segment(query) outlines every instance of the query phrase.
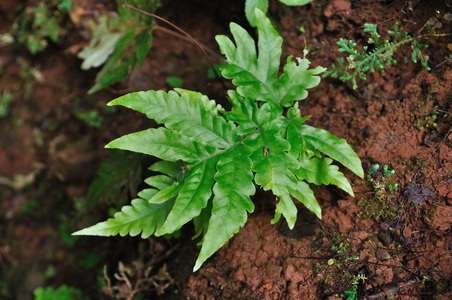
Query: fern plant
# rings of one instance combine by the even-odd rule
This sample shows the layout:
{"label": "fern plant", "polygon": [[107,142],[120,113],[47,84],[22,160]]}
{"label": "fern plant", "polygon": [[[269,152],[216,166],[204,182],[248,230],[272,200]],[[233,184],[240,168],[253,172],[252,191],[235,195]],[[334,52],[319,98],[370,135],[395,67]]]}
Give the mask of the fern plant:
{"label": "fern plant", "polygon": [[395,39],[391,42],[385,39],[380,39],[380,35],[378,34],[376,25],[366,23],[364,26],[364,32],[369,32],[371,35],[367,43],[373,48],[369,51],[369,46],[364,46],[359,50],[355,49],[357,43],[352,40],[347,41],[341,38],[337,43],[340,47],[338,51],[349,53],[345,60],[341,57],[337,58],[338,66],[333,63],[332,69],[325,72],[323,78],[329,75],[337,79],[340,75],[340,80],[344,82],[351,80],[353,85],[353,89],[357,89],[357,78],[365,80],[367,71],[373,72],[377,69],[383,73],[385,66],[397,63],[393,56],[395,51],[403,45],[409,44],[412,51],[411,56],[412,61],[416,64],[418,60],[425,69],[430,70],[427,62],[429,57],[423,54],[422,50],[426,49],[428,45],[420,43],[421,39],[434,36],[437,37],[447,35],[443,34],[428,33],[424,35],[412,36],[406,32],[403,33],[399,31],[397,21],[394,25],[393,29],[387,32]]}
{"label": "fern plant", "polygon": [[[92,20],[91,27],[93,34],[89,45],[79,52],[78,57],[84,60],[81,67],[85,70],[103,65],[96,77],[94,86],[89,89],[88,94],[94,93],[102,89],[119,81],[125,80],[133,70],[136,65],[142,65],[145,57],[151,47],[153,22],[136,11],[130,10],[120,5],[122,1],[118,1],[118,8],[119,16],[104,16],[100,17],[97,23]],[[160,6],[160,0],[134,0],[133,2],[139,7],[148,11],[153,12]]]}
{"label": "fern plant", "polygon": [[238,89],[227,91],[232,108],[229,112],[200,93],[181,89],[169,92],[155,91],[131,93],[111,101],[108,105],[121,105],[142,113],[162,126],[123,136],[109,143],[106,147],[133,151],[157,157],[162,159],[151,166],[150,170],[160,173],[145,180],[149,187],[138,193],[138,198],[133,200],[130,206],[125,206],[109,220],[79,231],[73,234],[109,236],[118,234],[135,236],[141,234],[142,239],[153,235],[160,236],[174,232],[192,220],[195,227],[195,238],[202,235],[200,254],[194,267],[194,272],[246,223],[248,213],[253,213],[254,205],[250,197],[254,194],[257,186],[273,192],[277,200],[273,224],[283,215],[291,229],[294,225],[298,214],[294,199],[299,201],[321,218],[321,208],[308,184],[334,184],[353,196],[352,189],[347,179],[332,162],[336,160],[362,178],[363,172],[359,158],[346,141],[338,138],[323,130],[302,124],[310,117],[301,116],[297,101],[305,99],[308,94],[307,89],[317,86],[320,81],[319,75],[325,68],[308,69],[310,62],[305,58],[288,58],[282,74],[278,78],[282,40],[265,14],[256,8],[256,21],[259,38],[257,46],[246,30],[232,22],[230,28],[236,44],[230,38],[220,35],[216,39],[229,64],[222,69],[222,75],[236,85]]}

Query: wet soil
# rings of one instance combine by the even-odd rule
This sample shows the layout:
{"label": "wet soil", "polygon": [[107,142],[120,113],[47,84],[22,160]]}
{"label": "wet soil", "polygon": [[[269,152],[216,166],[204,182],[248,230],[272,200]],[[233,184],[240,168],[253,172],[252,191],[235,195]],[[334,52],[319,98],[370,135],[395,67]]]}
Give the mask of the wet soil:
{"label": "wet soil", "polygon": [[[167,76],[178,76],[184,80],[184,88],[200,91],[215,99],[225,99],[221,83],[206,76],[209,66],[197,48],[188,42],[163,30],[155,30],[152,48],[143,66],[135,68],[129,80],[90,96],[85,93],[93,84],[97,69],[87,72],[80,69],[81,62],[70,49],[83,41],[78,28],[74,27],[66,40],[33,57],[22,48],[0,47],[0,94],[10,93],[13,97],[7,117],[0,119],[0,218],[0,299],[32,299],[33,292],[37,287],[66,285],[76,287],[92,299],[139,298],[139,293],[150,299],[345,299],[355,277],[357,299],[377,299],[393,294],[398,299],[452,299],[452,63],[447,59],[452,53],[452,36],[427,39],[430,71],[404,58],[410,55],[409,49],[396,53],[398,64],[386,67],[385,73],[372,73],[353,90],[350,85],[328,77],[299,105],[304,115],[313,115],[308,122],[348,141],[361,159],[366,172],[377,163],[382,167],[369,178],[361,179],[343,170],[352,183],[355,194],[353,198],[330,186],[313,187],[324,217],[319,221],[300,205],[296,228],[289,230],[284,220],[271,226],[275,205],[273,195],[260,191],[252,198],[257,207],[245,226],[196,273],[191,272],[198,250],[191,238],[194,228],[183,228],[181,238],[163,239],[72,237],[69,233],[107,218],[109,208],[121,207],[116,203],[106,202],[86,203],[90,185],[97,174],[101,159],[111,154],[102,147],[116,137],[152,126],[152,122],[133,112],[121,109],[111,112],[104,108],[106,103],[127,91],[170,88],[166,83]],[[269,12],[284,39],[283,56],[301,56],[306,45],[319,50],[311,58],[313,66],[330,66],[338,54],[336,41],[341,37],[364,44],[368,37],[362,30],[364,23],[376,23],[382,36],[398,21],[402,30],[415,35],[430,18],[452,11],[448,1],[360,1],[335,0],[314,2],[302,7],[289,7],[271,0]],[[234,21],[245,26],[242,1],[214,3],[210,2],[163,1],[159,14],[181,27],[212,51],[213,60],[220,61],[214,35],[228,33],[228,22]],[[103,118],[101,128],[90,127],[75,114],[96,109]],[[12,1],[4,1],[0,6],[5,32],[11,22]],[[384,182],[383,165],[396,172],[387,178],[386,190],[375,184]],[[443,32],[451,33],[451,24],[438,17]],[[387,187],[398,184],[393,193]],[[142,160],[143,167],[149,165],[149,160]]]}

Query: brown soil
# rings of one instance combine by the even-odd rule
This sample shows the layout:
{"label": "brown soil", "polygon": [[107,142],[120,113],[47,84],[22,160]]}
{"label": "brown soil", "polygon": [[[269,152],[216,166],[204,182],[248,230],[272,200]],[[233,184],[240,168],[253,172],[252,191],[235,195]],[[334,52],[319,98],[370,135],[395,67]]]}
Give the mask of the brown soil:
{"label": "brown soil", "polygon": [[[151,122],[132,112],[121,109],[113,113],[104,111],[105,104],[127,90],[167,89],[166,76],[180,76],[184,81],[184,88],[200,91],[215,99],[225,99],[220,83],[207,77],[207,64],[197,48],[183,40],[159,30],[155,31],[153,46],[143,66],[136,68],[128,81],[90,96],[85,94],[93,84],[97,70],[86,72],[80,70],[80,61],[68,50],[82,40],[76,27],[62,45],[53,45],[42,54],[31,56],[23,49],[0,47],[0,93],[9,92],[13,97],[8,117],[0,119],[0,194],[1,198],[0,281],[0,299],[32,299],[33,290],[41,286],[75,286],[93,299],[109,299],[119,295],[125,298],[141,293],[153,299],[346,299],[344,292],[351,289],[352,276],[366,276],[357,286],[358,299],[377,299],[392,294],[398,299],[452,298],[452,67],[445,58],[451,55],[452,36],[427,40],[430,72],[403,57],[411,54],[407,51],[396,54],[398,64],[386,67],[386,72],[369,74],[356,91],[347,84],[326,77],[300,105],[303,114],[311,115],[310,124],[325,129],[349,142],[361,158],[365,172],[378,163],[381,167],[372,180],[381,182],[383,165],[396,172],[390,181],[399,185],[393,194],[373,188],[372,183],[344,171],[352,183],[356,197],[352,198],[329,186],[313,187],[323,212],[323,217],[320,221],[300,206],[295,230],[289,230],[284,221],[271,225],[275,205],[273,196],[260,191],[253,198],[256,208],[245,226],[196,273],[191,273],[198,251],[191,238],[194,230],[187,225],[180,238],[162,239],[70,237],[71,232],[105,219],[109,207],[118,206],[113,203],[92,204],[89,210],[77,209],[77,199],[87,196],[90,184],[95,177],[101,158],[109,155],[103,146],[116,137],[151,126]],[[302,7],[289,7],[271,0],[270,13],[284,38],[283,55],[301,56],[306,45],[321,48],[320,53],[311,59],[314,65],[330,66],[338,54],[335,42],[341,37],[365,43],[368,36],[361,31],[364,23],[376,23],[383,38],[396,21],[404,31],[414,34],[432,17],[452,11],[448,1],[361,1],[336,0],[314,2]],[[229,21],[245,24],[242,1],[189,3],[185,1],[164,1],[159,14],[177,24],[209,48],[219,53],[213,37],[217,34],[227,34]],[[75,116],[75,112],[97,109],[104,119],[100,129],[91,128]],[[14,0],[0,4],[0,13],[5,25],[10,24]],[[443,22],[443,31],[451,33],[451,23]],[[35,72],[24,72],[24,60]],[[7,32],[8,26],[2,26],[1,33]],[[105,282],[100,288],[98,280]]]}

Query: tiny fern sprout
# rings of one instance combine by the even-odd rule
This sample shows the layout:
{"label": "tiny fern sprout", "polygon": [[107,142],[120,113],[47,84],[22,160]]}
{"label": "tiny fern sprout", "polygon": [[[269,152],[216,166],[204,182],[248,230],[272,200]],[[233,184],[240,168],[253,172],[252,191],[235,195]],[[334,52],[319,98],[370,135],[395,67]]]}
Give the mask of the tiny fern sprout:
{"label": "tiny fern sprout", "polygon": [[295,225],[298,211],[293,200],[299,201],[321,218],[321,209],[309,185],[333,184],[353,196],[351,185],[337,166],[332,164],[333,159],[363,178],[363,171],[360,160],[347,142],[326,131],[303,124],[309,117],[301,117],[297,101],[305,99],[308,94],[307,89],[318,86],[323,67],[309,68],[310,62],[305,58],[287,59],[282,75],[278,76],[282,51],[282,39],[261,10],[256,9],[256,23],[259,37],[257,45],[245,29],[234,23],[230,27],[234,41],[223,35],[215,37],[228,63],[222,70],[222,75],[236,85],[238,89],[228,91],[228,99],[233,105],[229,112],[200,93],[181,89],[169,92],[155,91],[131,93],[111,101],[108,105],[121,105],[139,111],[162,126],[123,136],[109,143],[106,147],[142,153],[161,159],[149,168],[160,175],[148,177],[145,182],[149,187],[139,193],[137,198],[107,221],[79,231],[73,234],[108,236],[119,234],[135,236],[141,234],[141,238],[166,235],[178,230],[186,223],[194,221],[195,237],[202,237],[200,254],[194,267],[195,272],[246,223],[248,214],[254,212],[254,204],[250,198],[255,192],[257,187],[272,191],[277,200],[273,223],[284,217],[291,229]]}

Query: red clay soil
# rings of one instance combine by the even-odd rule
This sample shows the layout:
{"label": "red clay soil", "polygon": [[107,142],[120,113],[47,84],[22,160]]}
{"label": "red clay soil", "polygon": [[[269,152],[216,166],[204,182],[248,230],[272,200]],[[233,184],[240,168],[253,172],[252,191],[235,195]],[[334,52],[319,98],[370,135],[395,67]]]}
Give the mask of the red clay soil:
{"label": "red clay soil", "polygon": [[[0,91],[14,95],[9,116],[0,120],[0,215],[3,220],[0,224],[0,299],[32,299],[33,290],[40,286],[75,286],[92,299],[133,298],[139,293],[151,299],[347,299],[346,291],[353,291],[353,276],[362,278],[355,284],[357,299],[377,299],[393,294],[396,299],[452,299],[452,63],[452,36],[427,39],[430,73],[410,60],[410,49],[396,53],[397,65],[386,66],[385,73],[372,73],[353,90],[350,85],[328,77],[299,105],[303,115],[312,115],[309,124],[325,129],[349,142],[362,160],[365,173],[377,163],[382,167],[371,176],[373,183],[383,181],[383,165],[396,172],[387,179],[390,185],[399,184],[393,194],[343,170],[352,183],[355,194],[354,198],[331,186],[313,187],[324,217],[319,220],[300,205],[297,224],[293,230],[289,230],[284,220],[271,226],[275,205],[274,196],[261,191],[252,197],[257,207],[242,229],[195,273],[191,273],[198,251],[192,238],[193,228],[184,228],[179,239],[99,238],[78,238],[71,241],[69,233],[105,219],[110,203],[102,203],[81,214],[75,200],[86,196],[101,159],[109,154],[102,147],[116,137],[151,126],[151,122],[126,109],[111,113],[104,111],[105,104],[125,91],[148,89],[167,89],[166,76],[180,76],[184,81],[184,88],[200,91],[215,99],[224,99],[224,92],[218,82],[207,78],[208,65],[196,47],[181,39],[156,29],[152,48],[143,66],[136,68],[128,81],[87,97],[86,92],[93,84],[96,73],[80,71],[80,61],[68,49],[83,40],[75,27],[63,47],[54,46],[41,55],[31,56],[24,51],[0,48]],[[441,32],[451,33],[451,23],[442,17],[452,10],[448,1],[360,1],[335,0],[314,2],[302,7],[289,7],[271,0],[269,12],[283,37],[283,56],[301,56],[306,45],[319,50],[311,58],[313,66],[330,67],[338,54],[336,41],[341,37],[365,44],[369,36],[362,31],[364,23],[376,23],[382,36],[398,21],[400,29],[415,35],[432,16],[442,24]],[[245,25],[242,1],[211,3],[202,7],[183,1],[175,1],[170,9],[164,0],[160,14],[183,28],[205,45],[219,53],[213,37],[217,34],[228,34],[228,22],[235,21]],[[75,112],[97,109],[104,119],[100,129],[91,128],[75,116]],[[5,18],[14,1],[3,1],[0,5],[1,16]],[[23,60],[36,71],[32,75],[24,73]],[[99,261],[87,263],[94,254]],[[97,284],[99,279],[105,283],[101,289]]]}
{"label": "red clay soil", "polygon": [[[267,206],[250,217],[244,228],[197,273],[190,277],[186,295],[193,299],[335,299],[351,288],[350,275],[364,275],[367,279],[361,282],[357,291],[360,299],[376,299],[393,293],[399,299],[422,299],[435,296],[444,299],[452,298],[452,235],[452,136],[451,132],[452,92],[452,72],[450,63],[443,63],[451,52],[447,47],[452,39],[448,38],[428,39],[431,73],[408,61],[403,63],[402,54],[398,57],[399,64],[387,68],[384,74],[371,74],[356,92],[348,85],[326,78],[303,103],[303,113],[312,115],[311,123],[347,140],[359,155],[366,171],[377,163],[395,171],[395,182],[399,185],[394,194],[378,195],[369,182],[348,174],[353,184],[356,197],[352,199],[334,188],[320,187],[315,192],[323,210],[323,218],[319,222],[301,214],[293,233],[289,231],[283,221],[275,226],[271,225],[273,196],[264,195],[256,196],[255,203],[265,202]],[[451,11],[443,1],[423,1],[411,9],[409,5],[417,1],[395,1],[388,3],[377,1],[352,2],[344,0],[318,2],[304,7],[287,9],[281,5],[271,5],[271,11],[281,24],[286,55],[301,55],[305,45],[322,48],[320,54],[314,61],[315,65],[329,66],[338,52],[334,43],[340,37],[365,42],[367,37],[362,33],[363,23],[376,23],[383,36],[397,21],[406,32],[416,33],[429,18],[436,16],[435,11]],[[386,201],[390,208],[383,208],[379,217],[375,211],[382,201]],[[377,245],[376,249],[365,247],[370,239]],[[436,114],[435,128],[428,119]],[[299,26],[305,26],[305,33],[300,33]],[[447,22],[447,32],[451,32]]]}

